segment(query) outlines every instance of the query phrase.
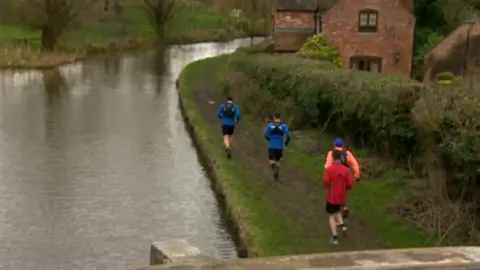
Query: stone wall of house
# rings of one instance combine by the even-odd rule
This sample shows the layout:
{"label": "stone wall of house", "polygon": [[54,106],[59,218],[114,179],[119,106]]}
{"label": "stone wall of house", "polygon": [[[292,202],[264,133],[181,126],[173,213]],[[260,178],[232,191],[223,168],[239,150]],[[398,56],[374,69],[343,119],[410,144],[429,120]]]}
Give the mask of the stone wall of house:
{"label": "stone wall of house", "polygon": [[[339,50],[341,56],[346,66],[350,66],[350,57],[358,55],[364,55],[382,58],[382,73],[409,76],[411,74],[413,50],[413,43],[415,20],[414,16],[397,0],[341,0],[322,17],[322,32]],[[366,33],[358,32],[359,14],[361,9],[372,9],[378,11],[378,17],[377,32],[371,33]]]}

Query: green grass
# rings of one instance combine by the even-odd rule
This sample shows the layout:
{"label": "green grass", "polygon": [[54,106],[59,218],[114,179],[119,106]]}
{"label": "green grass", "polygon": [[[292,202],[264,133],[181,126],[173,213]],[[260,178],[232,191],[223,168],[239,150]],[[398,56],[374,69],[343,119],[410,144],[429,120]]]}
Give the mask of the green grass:
{"label": "green grass", "polygon": [[35,31],[30,30],[24,27],[19,26],[15,25],[10,25],[0,24],[0,41],[4,41],[15,38],[20,37],[25,37],[38,38],[40,37],[40,33]]}
{"label": "green grass", "polygon": [[[392,168],[384,173],[379,179],[364,179],[348,193],[348,202],[351,206],[353,211],[357,211],[364,220],[380,235],[387,241],[388,245],[393,248],[416,247],[429,246],[435,243],[432,235],[407,223],[406,221],[388,214],[388,207],[395,203],[396,199],[403,195],[408,196],[410,191],[408,183],[409,175],[404,170]],[[321,153],[314,155],[302,153],[302,147],[292,139],[292,145],[287,151],[287,160],[297,164],[317,179],[321,179],[324,170],[323,165],[325,161],[325,154]],[[323,149],[330,149],[334,138],[327,135],[318,134],[318,131],[313,131],[316,132],[315,139],[318,143],[324,146]],[[364,157],[371,157],[370,151],[363,149],[355,149],[355,156],[360,160]]]}
{"label": "green grass", "polygon": [[[89,19],[87,15],[77,23],[70,26],[60,38],[57,45],[57,49],[53,54],[40,51],[40,39],[41,33],[28,28],[11,19],[9,23],[4,21],[0,25],[0,68],[47,68],[67,63],[84,58],[92,54],[143,48],[157,44],[157,40],[167,44],[186,44],[213,41],[225,41],[247,36],[242,29],[241,23],[229,17],[218,14],[210,10],[206,5],[193,1],[186,0],[180,8],[176,9],[167,24],[164,37],[160,39],[152,27],[141,8],[137,6],[125,6],[121,15],[108,14],[101,19]],[[261,24],[258,24],[256,33],[261,33]]]}
{"label": "green grass", "polygon": [[[70,27],[61,38],[60,43],[61,47],[67,49],[75,49],[80,48],[89,44],[106,44],[112,41],[128,36],[133,36],[148,39],[153,39],[157,38],[155,31],[151,26],[142,9],[138,7],[128,6],[123,9],[123,13],[120,17],[116,17],[112,14],[102,20],[97,20],[89,21],[87,17],[80,24]],[[207,6],[192,1],[176,10],[167,24],[166,31],[166,40],[176,43],[190,43],[202,41],[209,41],[226,40],[246,35],[240,30],[239,23],[233,19],[216,13],[210,10]],[[4,23],[0,25],[0,43],[8,41],[17,38],[27,38],[35,40],[30,45],[37,48],[39,44],[40,31],[29,30],[26,26]]]}
{"label": "green grass", "polygon": [[[220,138],[217,131],[218,127],[213,127],[202,116],[193,96],[198,83],[205,75],[204,70],[215,71],[227,70],[225,66],[230,56],[225,55],[198,61],[187,66],[183,71],[180,77],[180,96],[191,124],[205,153],[209,154],[209,159],[216,164],[214,173],[223,187],[229,209],[239,223],[243,233],[242,237],[253,254],[263,256],[304,253],[309,253],[316,250],[328,251],[332,250],[331,246],[324,245],[316,241],[295,241],[295,239],[305,239],[305,232],[300,225],[285,219],[280,215],[272,213],[272,208],[259,198],[262,194],[257,185],[252,185],[250,180],[256,172],[251,172],[242,164],[229,162],[225,160],[222,146],[218,142]],[[434,239],[431,235],[411,225],[399,218],[389,215],[387,207],[393,203],[402,194],[408,194],[410,189],[403,170],[391,169],[386,172],[378,179],[364,179],[348,194],[348,202],[354,212],[359,214],[374,231],[385,240],[389,247],[398,248],[430,246],[434,244]],[[299,138],[300,132],[294,132],[294,139],[286,154],[286,162],[295,163],[311,175],[311,179],[316,179],[320,180],[323,173],[324,153],[306,154],[304,150],[313,147],[307,143],[313,141],[315,148],[329,149],[333,140],[330,136],[320,135],[317,131],[301,132],[303,138]],[[244,113],[242,117],[242,128],[258,131],[261,124],[250,115]],[[355,153],[359,159],[370,156],[367,150],[356,148]]]}
{"label": "green grass", "polygon": [[219,65],[223,65],[228,56],[221,56],[195,62],[187,66],[180,75],[180,96],[190,123],[195,129],[195,134],[204,152],[208,154],[210,161],[215,163],[214,173],[218,181],[217,185],[223,186],[223,191],[230,213],[239,224],[243,240],[246,244],[250,256],[270,256],[284,254],[311,252],[313,243],[318,247],[317,241],[309,243],[300,242],[305,237],[298,237],[303,233],[300,226],[294,221],[286,219],[271,211],[271,207],[262,200],[262,192],[259,187],[246,179],[255,179],[254,173],[238,163],[233,163],[225,159],[222,145],[217,142],[221,139],[218,135],[218,127],[213,127],[204,119],[195,103],[194,96],[196,82],[204,79],[201,70],[218,70]]}
{"label": "green grass", "polygon": [[[364,179],[348,193],[348,203],[351,207],[353,211],[357,212],[365,221],[378,234],[382,237],[390,248],[422,247],[435,245],[435,239],[431,234],[420,229],[399,218],[388,213],[388,207],[392,206],[402,195],[408,196],[410,191],[407,179],[411,178],[406,171],[399,169],[391,168],[378,178],[372,179]],[[304,131],[292,132],[292,142],[286,150],[285,162],[290,162],[296,164],[310,174],[312,178],[320,180],[324,172],[325,152],[319,152],[315,154],[305,154],[313,149],[331,149],[334,138],[332,136],[321,134],[316,130]],[[261,124],[249,115],[242,115],[242,126],[256,131]],[[355,149],[355,155],[358,160],[365,158],[372,158],[370,151],[366,149]],[[298,133],[302,134],[301,138]],[[221,56],[226,58],[229,56]],[[380,157],[372,157],[380,159]]]}

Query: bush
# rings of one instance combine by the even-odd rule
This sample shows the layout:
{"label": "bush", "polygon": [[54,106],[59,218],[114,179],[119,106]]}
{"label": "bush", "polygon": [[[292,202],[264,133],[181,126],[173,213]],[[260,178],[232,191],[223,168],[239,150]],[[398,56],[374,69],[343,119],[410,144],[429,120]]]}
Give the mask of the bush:
{"label": "bush", "polygon": [[[360,146],[368,146],[378,150],[383,154],[388,153],[400,158],[404,158],[413,152],[416,139],[414,125],[410,113],[421,92],[427,86],[407,78],[384,76],[374,73],[360,72],[337,68],[331,63],[290,56],[255,55],[249,56],[233,57],[230,64],[235,69],[242,72],[252,79],[263,90],[276,100],[290,104],[297,120],[291,128],[321,127],[325,125]],[[259,101],[255,101],[256,106],[265,106]]]}
{"label": "bush", "polygon": [[436,82],[443,85],[448,85],[452,83],[455,78],[455,76],[453,73],[449,72],[443,72],[436,74]]}
{"label": "bush", "polygon": [[[446,181],[445,185],[456,188],[449,188],[451,198],[459,199],[460,193],[467,195],[463,200],[472,200],[473,192],[477,191],[477,184],[479,177],[480,153],[480,139],[478,131],[480,124],[480,107],[477,105],[480,100],[480,91],[474,87],[471,89],[465,85],[462,81],[456,81],[452,85],[446,86],[438,86],[433,89],[429,89],[423,93],[413,110],[413,116],[424,139],[423,144],[428,147],[441,164],[447,175]],[[466,190],[471,192],[465,192],[461,190]]]}
{"label": "bush", "polygon": [[[234,96],[240,96],[242,108],[246,108],[257,117],[278,110],[284,114],[286,119],[293,129],[298,129],[325,126],[338,135],[345,136],[347,140],[357,145],[375,149],[385,158],[389,156],[401,161],[402,166],[415,157],[413,165],[421,165],[421,178],[426,180],[421,183],[416,183],[421,191],[420,197],[426,203],[416,200],[409,201],[409,213],[416,213],[412,218],[416,223],[433,230],[443,237],[451,231],[455,231],[453,237],[465,242],[472,237],[476,225],[480,201],[480,106],[480,88],[465,83],[460,79],[456,79],[449,85],[437,85],[430,87],[409,79],[337,68],[332,63],[307,59],[293,56],[251,55],[232,56],[229,66],[240,79],[228,82],[238,90]],[[440,74],[440,79],[453,78],[447,74]],[[240,82],[247,82],[239,88]],[[237,76],[229,76],[230,80]]]}
{"label": "bush", "polygon": [[315,35],[309,38],[302,46],[300,50],[297,54],[302,57],[326,61],[333,63],[336,67],[342,67],[343,63],[339,57],[338,51],[330,45],[329,41],[322,35]]}

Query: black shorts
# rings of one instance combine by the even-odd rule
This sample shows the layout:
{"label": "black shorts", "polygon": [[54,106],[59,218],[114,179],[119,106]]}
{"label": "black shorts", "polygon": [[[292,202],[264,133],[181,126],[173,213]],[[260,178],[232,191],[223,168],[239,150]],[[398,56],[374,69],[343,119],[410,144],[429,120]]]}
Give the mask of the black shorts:
{"label": "black shorts", "polygon": [[278,161],[283,157],[283,150],[281,149],[275,149],[269,148],[268,151],[268,156],[269,160]]}
{"label": "black shorts", "polygon": [[233,135],[235,128],[235,126],[229,126],[223,125],[222,127],[222,131],[223,135]]}
{"label": "black shorts", "polygon": [[338,213],[340,213],[342,206],[343,205],[337,204],[331,204],[327,202],[326,201],[325,209],[326,213],[330,214],[330,215]]}

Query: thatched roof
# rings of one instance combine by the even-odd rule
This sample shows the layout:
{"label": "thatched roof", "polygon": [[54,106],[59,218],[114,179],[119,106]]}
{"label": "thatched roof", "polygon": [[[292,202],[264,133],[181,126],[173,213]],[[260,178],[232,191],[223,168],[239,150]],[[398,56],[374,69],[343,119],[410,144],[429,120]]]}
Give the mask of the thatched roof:
{"label": "thatched roof", "polygon": [[[424,58],[424,81],[426,82],[433,81],[437,73],[444,72],[451,72],[457,76],[462,74],[465,66],[466,59],[468,59],[467,65],[476,61],[480,55],[477,55],[480,50],[480,23],[477,23],[471,24],[465,24],[460,26],[451,33],[432,49]],[[466,52],[468,36],[470,36],[468,47],[468,51]]]}
{"label": "thatched roof", "polygon": [[406,9],[413,14],[414,10],[414,5],[413,0],[400,0],[401,5]]}
{"label": "thatched roof", "polygon": [[334,6],[339,0],[275,0],[276,9],[279,10],[310,11],[314,11],[318,9],[321,10],[327,10]]}

